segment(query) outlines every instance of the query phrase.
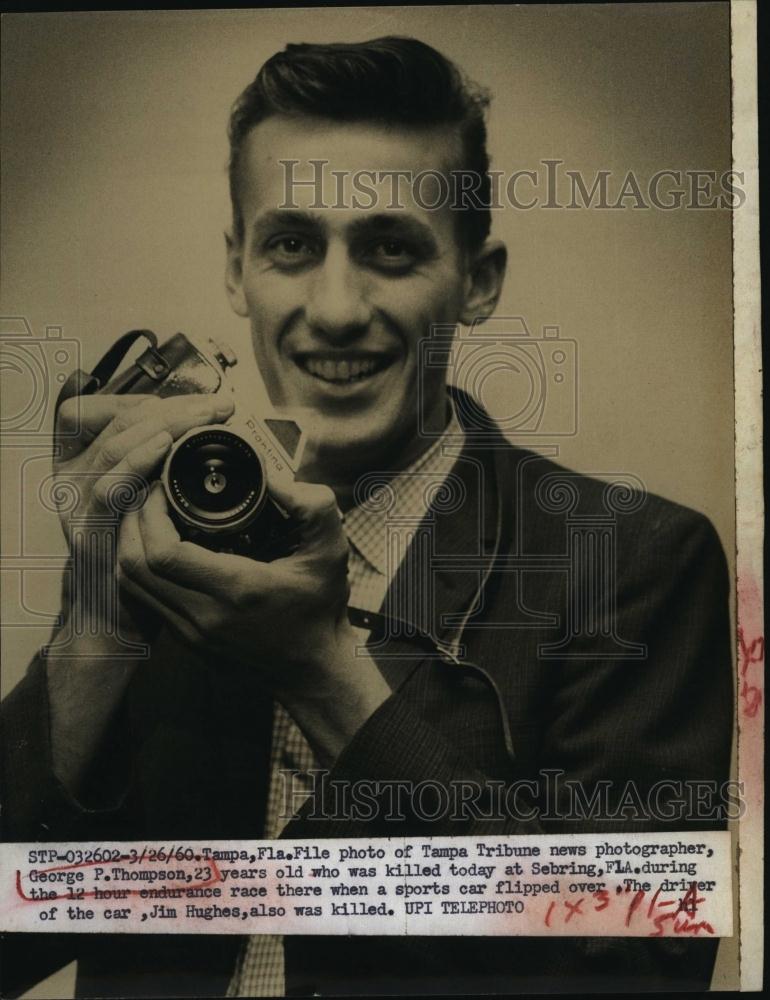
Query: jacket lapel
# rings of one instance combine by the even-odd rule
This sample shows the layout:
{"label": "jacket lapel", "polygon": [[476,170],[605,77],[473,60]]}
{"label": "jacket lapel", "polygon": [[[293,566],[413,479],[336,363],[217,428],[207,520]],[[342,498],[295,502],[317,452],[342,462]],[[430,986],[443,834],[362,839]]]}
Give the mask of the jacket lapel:
{"label": "jacket lapel", "polygon": [[492,567],[500,540],[499,519],[499,493],[493,448],[511,448],[500,435],[492,442],[487,428],[483,448],[473,441],[472,428],[465,426],[467,436],[463,447],[449,444],[443,446],[457,451],[457,460],[443,486],[437,490],[426,516],[415,526],[412,539],[392,581],[380,611],[391,622],[387,636],[369,643],[368,648],[384,677],[394,690],[400,687],[416,668],[430,658],[442,657],[419,638],[421,633],[450,646],[460,631],[465,618],[474,609],[485,579]]}

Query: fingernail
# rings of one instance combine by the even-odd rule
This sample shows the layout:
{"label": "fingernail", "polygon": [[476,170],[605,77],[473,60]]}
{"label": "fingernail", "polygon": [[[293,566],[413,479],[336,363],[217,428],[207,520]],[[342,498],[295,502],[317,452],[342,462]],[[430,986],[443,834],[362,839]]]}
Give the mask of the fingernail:
{"label": "fingernail", "polygon": [[210,395],[208,394],[202,397],[195,409],[208,413],[223,414],[228,414],[232,408],[232,404],[227,398],[217,395]]}

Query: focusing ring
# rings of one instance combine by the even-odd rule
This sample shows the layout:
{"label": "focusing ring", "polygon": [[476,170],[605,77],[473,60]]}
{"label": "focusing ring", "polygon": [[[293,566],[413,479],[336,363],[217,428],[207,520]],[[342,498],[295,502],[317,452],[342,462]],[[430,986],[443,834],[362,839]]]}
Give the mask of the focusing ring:
{"label": "focusing ring", "polygon": [[175,442],[166,459],[161,478],[168,502],[176,516],[186,525],[208,534],[229,534],[244,530],[261,513],[267,498],[267,483],[262,459],[248,440],[225,425],[211,425],[192,429]]}

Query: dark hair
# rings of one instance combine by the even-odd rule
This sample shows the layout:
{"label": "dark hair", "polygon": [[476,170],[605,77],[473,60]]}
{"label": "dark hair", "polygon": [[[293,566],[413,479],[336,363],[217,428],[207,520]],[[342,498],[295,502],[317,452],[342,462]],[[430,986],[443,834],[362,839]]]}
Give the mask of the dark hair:
{"label": "dark hair", "polygon": [[490,101],[486,92],[464,78],[457,67],[434,48],[413,38],[390,36],[359,43],[291,44],[271,57],[235,102],[229,122],[230,153],[229,176],[235,234],[239,240],[243,235],[243,221],[238,195],[238,172],[241,149],[249,130],[268,117],[279,114],[304,114],[349,122],[362,121],[423,126],[447,125],[456,127],[462,144],[462,161],[458,169],[473,175],[476,184],[473,203],[466,199],[458,217],[461,243],[472,251],[481,246],[490,231],[490,202],[489,159],[486,148],[485,111]]}

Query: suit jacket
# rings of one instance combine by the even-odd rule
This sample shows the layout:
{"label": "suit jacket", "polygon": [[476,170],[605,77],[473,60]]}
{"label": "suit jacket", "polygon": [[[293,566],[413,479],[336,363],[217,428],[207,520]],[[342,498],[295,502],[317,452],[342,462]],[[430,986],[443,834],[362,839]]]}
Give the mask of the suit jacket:
{"label": "suit jacket", "polygon": [[[439,644],[420,643],[408,625],[373,647],[373,655],[394,692],[358,732],[333,767],[324,795],[348,781],[478,783],[544,780],[543,771],[581,783],[586,795],[607,781],[613,808],[631,781],[642,802],[656,782],[722,782],[728,778],[733,709],[726,562],[716,534],[707,518],[674,503],[578,475],[534,453],[509,445],[467,406],[458,407],[469,437],[444,493],[429,511],[422,543],[412,545],[385,602]],[[138,670],[92,776],[92,796],[75,803],[51,771],[44,668],[38,658],[4,704],[4,840],[183,840],[261,837],[267,783],[272,706],[255,696],[244,675],[228,673],[164,639]],[[338,995],[703,989],[709,984],[717,940],[669,938],[310,937],[285,938],[287,993]],[[224,993],[242,938],[214,935],[7,935],[3,992],[12,996],[77,955],[80,996],[215,996]],[[287,826],[283,839],[339,837],[704,829],[723,826],[719,816],[699,820],[688,809],[668,823],[659,817],[557,819],[558,807],[527,821],[510,814],[488,819],[483,805],[461,818],[426,819],[427,807],[387,819],[386,801],[374,819],[318,817],[337,801],[315,799]],[[460,629],[464,668],[451,661],[443,643]]]}

